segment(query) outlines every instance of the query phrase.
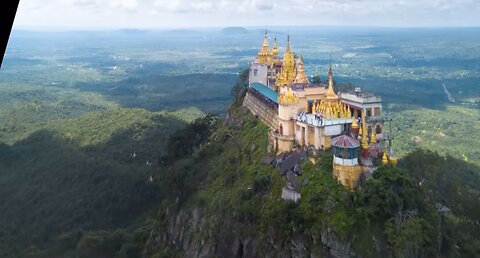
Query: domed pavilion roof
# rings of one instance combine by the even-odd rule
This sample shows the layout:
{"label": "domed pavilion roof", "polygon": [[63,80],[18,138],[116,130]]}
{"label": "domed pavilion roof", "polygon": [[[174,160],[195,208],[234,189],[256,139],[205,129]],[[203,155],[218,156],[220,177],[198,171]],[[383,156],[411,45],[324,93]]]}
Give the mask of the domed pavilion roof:
{"label": "domed pavilion roof", "polygon": [[360,146],[360,142],[357,140],[347,135],[341,135],[337,137],[332,139],[331,141],[331,145],[336,147],[343,148],[356,148]]}

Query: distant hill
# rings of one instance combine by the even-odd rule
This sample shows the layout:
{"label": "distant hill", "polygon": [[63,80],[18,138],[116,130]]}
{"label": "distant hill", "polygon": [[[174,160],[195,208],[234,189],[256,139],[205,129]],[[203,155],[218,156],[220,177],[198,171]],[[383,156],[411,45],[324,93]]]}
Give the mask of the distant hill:
{"label": "distant hill", "polygon": [[221,30],[221,31],[222,34],[229,35],[248,34],[249,33],[249,32],[250,31],[243,27],[226,27]]}
{"label": "distant hill", "polygon": [[122,29],[116,30],[116,32],[124,34],[133,35],[131,34],[137,35],[146,34],[151,32],[152,31],[142,29],[138,29],[124,28],[126,29]]}
{"label": "distant hill", "polygon": [[186,36],[184,37],[193,36],[197,36],[202,35],[202,33],[198,31],[186,29],[173,29],[175,30],[171,30],[163,32],[163,34],[171,36]]}

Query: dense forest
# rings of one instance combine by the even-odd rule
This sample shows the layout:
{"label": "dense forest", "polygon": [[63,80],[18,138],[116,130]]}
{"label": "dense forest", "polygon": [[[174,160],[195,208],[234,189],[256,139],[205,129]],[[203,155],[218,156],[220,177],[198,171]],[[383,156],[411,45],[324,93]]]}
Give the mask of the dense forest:
{"label": "dense forest", "polygon": [[414,150],[399,161],[398,167],[382,166],[354,192],[349,192],[331,176],[332,155],[328,152],[323,153],[315,165],[307,161],[302,164],[302,199],[296,203],[280,199],[281,188],[287,183],[277,168],[263,163],[261,159],[272,156],[267,151],[267,128],[241,106],[246,82],[246,72],[232,90],[233,100],[225,117],[209,115],[193,120],[180,117],[180,113],[152,112],[140,109],[114,108],[90,112],[72,119],[49,125],[12,145],[0,144],[0,209],[0,257],[213,257],[299,257],[311,255],[330,257],[473,257],[479,254],[480,170],[477,166],[455,158],[420,149]]}
{"label": "dense forest", "polygon": [[[0,256],[5,257],[66,257],[69,252],[80,253],[99,237],[108,237],[124,239],[137,238],[134,231],[128,231],[132,224],[141,223],[148,212],[162,200],[163,193],[161,187],[152,180],[157,170],[157,158],[165,152],[165,143],[172,133],[184,127],[188,122],[174,113],[158,112],[154,113],[139,109],[123,109],[119,108],[91,112],[74,119],[60,121],[37,131],[26,138],[12,145],[0,144],[0,207],[2,211],[0,215]],[[90,257],[87,251],[84,257]]]}

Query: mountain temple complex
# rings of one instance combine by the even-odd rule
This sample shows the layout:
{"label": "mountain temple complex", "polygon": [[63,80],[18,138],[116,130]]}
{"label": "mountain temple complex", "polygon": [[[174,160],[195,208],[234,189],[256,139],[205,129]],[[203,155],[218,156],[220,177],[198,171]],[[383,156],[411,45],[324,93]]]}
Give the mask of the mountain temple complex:
{"label": "mountain temple complex", "polygon": [[251,64],[249,70],[249,85],[244,102],[244,105],[270,127],[269,139],[272,149],[277,153],[288,152],[303,146],[320,150],[332,149],[334,157],[333,164],[333,175],[351,191],[361,179],[369,176],[374,168],[374,163],[378,161],[395,165],[397,160],[391,148],[391,136],[383,130],[385,120],[382,111],[382,98],[372,93],[363,92],[358,88],[351,92],[335,92],[332,67],[328,71],[328,83],[312,83],[306,74],[302,57],[296,57],[292,51],[289,36],[283,57],[279,56],[278,46],[275,38],[272,50],[270,49],[267,33],[265,33],[263,44],[256,58]]}

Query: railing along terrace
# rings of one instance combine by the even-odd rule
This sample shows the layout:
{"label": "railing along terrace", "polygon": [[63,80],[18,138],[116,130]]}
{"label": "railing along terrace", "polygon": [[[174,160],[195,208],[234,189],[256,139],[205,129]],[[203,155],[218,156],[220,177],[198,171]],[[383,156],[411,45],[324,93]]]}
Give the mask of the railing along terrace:
{"label": "railing along terrace", "polygon": [[304,113],[302,112],[295,117],[295,120],[301,122],[306,123],[310,125],[319,127],[323,126],[334,125],[350,123],[352,123],[352,118],[326,118],[319,115]]}

